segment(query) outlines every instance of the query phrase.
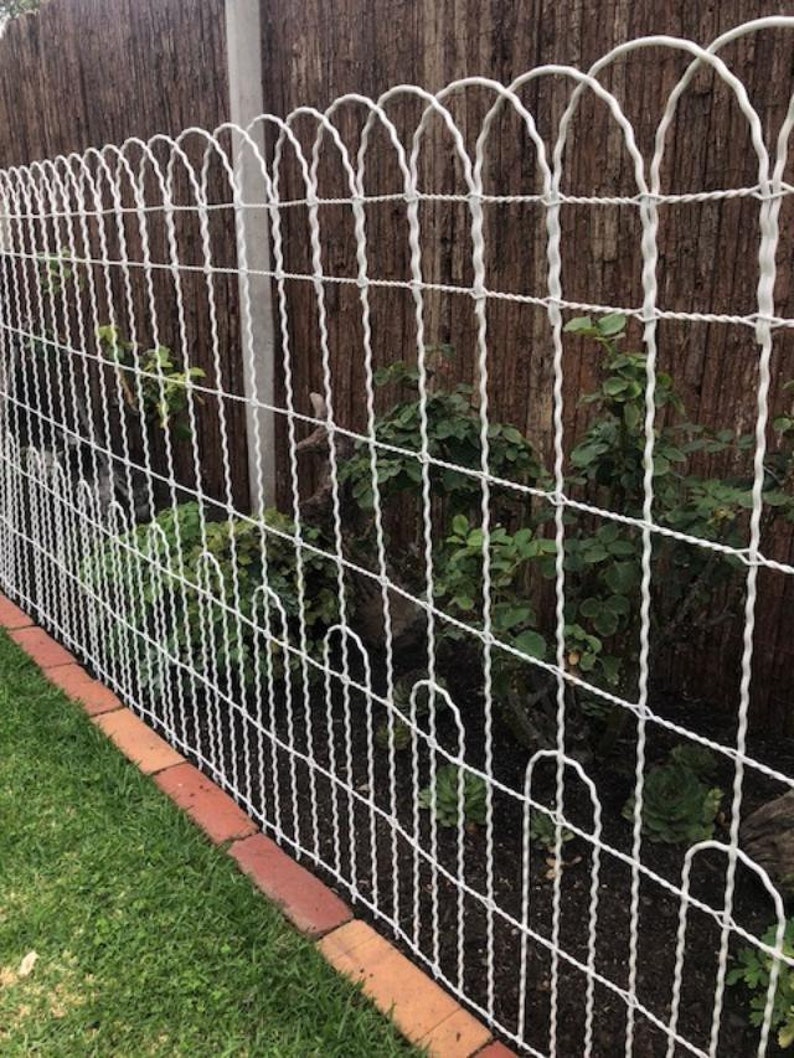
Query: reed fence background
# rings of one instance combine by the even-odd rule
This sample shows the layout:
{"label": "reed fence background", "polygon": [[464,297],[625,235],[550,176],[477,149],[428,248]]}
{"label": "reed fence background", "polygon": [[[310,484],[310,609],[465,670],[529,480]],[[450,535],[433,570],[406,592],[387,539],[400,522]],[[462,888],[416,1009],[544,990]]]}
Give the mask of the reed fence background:
{"label": "reed fence background", "polygon": [[[321,110],[346,91],[376,97],[395,83],[421,84],[431,92],[461,76],[482,75],[504,83],[531,66],[557,61],[584,69],[618,42],[649,33],[668,33],[706,42],[744,19],[787,11],[787,4],[734,0],[716,5],[585,0],[568,3],[449,0],[431,3],[356,0],[275,2],[263,4],[263,93],[266,111],[281,116],[308,102]],[[0,42],[0,164],[5,167],[191,127],[215,129],[228,118],[226,45],[223,0],[50,0],[39,13],[12,22]],[[586,98],[574,122],[563,190],[567,195],[618,199],[612,204],[568,204],[563,211],[563,274],[568,298],[635,310],[641,303],[639,221],[630,162],[604,106]],[[204,327],[201,277],[181,276],[189,355],[221,395],[198,408],[202,468],[208,494],[241,506],[248,492],[241,363],[234,221],[227,182],[218,163],[208,174],[214,261],[230,271],[216,281],[220,360]],[[666,203],[660,218],[660,307],[670,311],[744,317],[754,308],[759,212],[752,198]],[[674,374],[691,419],[716,428],[747,429],[754,420],[758,353],[752,328],[718,320],[696,323],[665,319],[659,323],[659,367]],[[707,71],[699,73],[681,99],[662,174],[663,192],[684,194],[753,186],[756,176],[748,129],[726,86]],[[551,437],[551,364],[545,307],[502,300],[489,303],[490,386],[495,413],[518,424],[547,452]],[[471,251],[465,200],[422,203],[421,223],[438,234],[421,262],[427,280],[451,289],[427,293],[427,341],[454,347],[460,372],[471,371],[475,315],[469,309]],[[761,572],[752,719],[771,734],[794,730],[790,579]],[[543,204],[505,201],[488,205],[487,284],[495,290],[543,294],[546,263]],[[794,49],[786,30],[769,29],[728,45],[720,55],[745,85],[772,144],[788,108]],[[601,81],[619,99],[646,157],[668,95],[687,62],[670,48],[629,53],[606,69]],[[734,710],[739,634],[726,623],[656,662],[656,682],[706,699],[710,706]],[[339,283],[326,288],[336,417],[344,425],[359,429],[363,389],[360,360],[349,354],[361,340],[356,287]],[[291,354],[297,399],[309,413],[308,391],[319,388],[321,365],[315,289],[310,282],[289,280]],[[399,207],[386,200],[366,208],[371,240],[370,275],[386,280],[406,276],[408,245]],[[373,351],[376,363],[387,363],[415,345],[410,293],[386,287],[373,293],[373,312],[379,323]],[[534,153],[513,114],[499,133],[498,194],[525,195],[539,192]],[[153,219],[150,232],[159,333],[163,344],[178,344],[166,224]],[[355,244],[349,208],[321,206],[326,275],[355,276]],[[423,192],[460,193],[462,174],[440,125],[423,150],[420,168]],[[594,379],[594,360],[575,342],[565,348],[566,438],[575,436],[586,412],[576,401]],[[563,78],[544,77],[521,91],[548,142],[571,93]],[[287,270],[307,273],[307,207],[297,206],[284,222]],[[469,150],[492,95],[486,87],[451,105]],[[775,335],[773,405],[779,406],[782,383],[794,376],[794,335],[789,328]],[[386,195],[397,187],[395,159],[383,150],[368,167],[368,193]],[[173,221],[184,262],[200,260],[195,222],[177,211]],[[787,266],[794,250],[791,198],[783,202],[778,261]],[[791,560],[792,530],[778,527],[763,548],[773,559]],[[790,267],[780,267],[776,293],[780,314],[791,317],[794,301]],[[134,275],[133,302],[141,333],[146,331],[147,298],[141,275]],[[352,108],[337,118],[341,136],[354,153],[359,119]],[[282,197],[306,195],[298,168],[285,163]],[[320,178],[324,195],[343,194],[341,166],[328,165]],[[415,123],[417,109],[403,103],[392,117],[401,134]],[[228,418],[229,470],[223,470],[219,402]],[[186,175],[176,167],[172,202],[190,201]],[[288,490],[286,446],[279,443],[280,496]],[[176,452],[177,472],[187,481],[192,473],[192,455]],[[186,156],[196,162],[206,147],[200,137],[185,141]],[[296,119],[295,133],[310,145],[316,125]],[[132,225],[126,233],[130,260],[140,255]]]}

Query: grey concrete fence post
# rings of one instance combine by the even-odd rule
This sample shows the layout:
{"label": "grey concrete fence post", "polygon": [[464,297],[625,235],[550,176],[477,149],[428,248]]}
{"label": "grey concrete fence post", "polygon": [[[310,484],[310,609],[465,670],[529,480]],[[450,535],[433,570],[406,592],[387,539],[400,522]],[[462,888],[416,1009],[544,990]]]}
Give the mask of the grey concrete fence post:
{"label": "grey concrete fence post", "polygon": [[[250,509],[257,513],[275,504],[276,478],[274,398],[275,335],[271,279],[265,273],[271,269],[268,221],[265,205],[264,182],[255,152],[240,134],[233,134],[233,162],[240,189],[240,200],[237,230],[238,266],[245,260],[246,267],[239,275],[242,351],[246,410]],[[244,129],[264,111],[262,76],[260,0],[225,0],[230,121]],[[250,131],[251,138],[264,158],[264,129],[261,123]],[[261,473],[257,466],[257,448],[261,458]]]}

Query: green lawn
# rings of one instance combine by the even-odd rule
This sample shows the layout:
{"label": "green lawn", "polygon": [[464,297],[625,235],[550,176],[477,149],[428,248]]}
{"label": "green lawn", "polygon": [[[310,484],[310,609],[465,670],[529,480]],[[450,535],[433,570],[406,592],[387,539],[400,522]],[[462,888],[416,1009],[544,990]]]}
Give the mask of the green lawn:
{"label": "green lawn", "polygon": [[[0,1054],[7,1058],[41,1054],[47,1058],[245,1057],[256,1058],[376,1058],[417,1055],[378,1013],[324,963],[311,944],[290,928],[222,853],[213,848],[172,804],[98,733],[77,708],[49,685],[7,637],[0,633]],[[39,956],[28,976],[18,974],[25,957],[33,951]]]}

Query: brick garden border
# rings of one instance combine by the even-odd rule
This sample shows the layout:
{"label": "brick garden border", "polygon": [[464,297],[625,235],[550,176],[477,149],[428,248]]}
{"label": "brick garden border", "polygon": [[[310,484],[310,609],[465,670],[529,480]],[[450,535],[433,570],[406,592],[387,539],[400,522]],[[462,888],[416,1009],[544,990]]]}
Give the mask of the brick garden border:
{"label": "brick garden border", "polygon": [[426,1048],[431,1058],[514,1058],[514,1053],[493,1038],[489,1030],[434,981],[366,923],[355,918],[351,909],[339,896],[270,840],[232,799],[128,709],[114,693],[92,677],[76,662],[75,658],[9,599],[0,594],[0,625],[38,666],[47,680],[84,708],[93,723],[145,774],[218,846],[228,853],[253,883],[301,933],[311,939],[330,965],[361,987],[363,992],[410,1042]]}

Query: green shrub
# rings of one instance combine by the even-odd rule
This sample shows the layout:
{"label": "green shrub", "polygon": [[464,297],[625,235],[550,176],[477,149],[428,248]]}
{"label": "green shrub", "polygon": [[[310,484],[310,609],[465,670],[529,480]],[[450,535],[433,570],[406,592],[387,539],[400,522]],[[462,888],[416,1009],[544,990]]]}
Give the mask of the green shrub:
{"label": "green shrub", "polygon": [[141,349],[124,337],[115,326],[105,325],[97,329],[97,338],[102,356],[114,364],[118,381],[127,407],[149,424],[155,424],[162,430],[172,430],[176,437],[185,438],[190,436],[190,428],[186,420],[188,390],[192,383],[205,377],[203,369],[196,367],[184,369],[171,349],[162,345],[148,349]]}
{"label": "green shrub", "polygon": [[[490,631],[497,645],[492,672],[495,703],[528,746],[533,737],[529,715],[545,690],[532,684],[532,661],[550,659],[542,581],[555,575],[556,546],[548,531],[554,508],[544,501],[495,482],[490,489],[491,513],[489,527]],[[638,617],[641,601],[642,535],[637,528],[565,509],[565,664],[569,671],[597,687],[628,698],[635,694],[639,667]],[[565,482],[565,492],[620,514],[641,518],[644,502],[647,359],[644,353],[624,350],[626,319],[618,313],[599,318],[581,317],[568,322],[566,332],[593,341],[600,350],[598,383],[581,401],[592,410],[588,425],[571,448]],[[699,454],[738,454],[751,450],[754,438],[724,431],[714,434],[686,421],[672,376],[657,370],[654,403],[662,413],[655,425],[653,465],[654,519],[661,524],[707,541],[742,546],[752,499],[752,481],[739,478],[709,479],[690,473],[691,458]],[[436,625],[439,639],[473,644],[485,630],[485,533],[481,514],[482,486],[478,476],[430,462],[434,532],[434,602],[444,614]],[[709,612],[715,594],[722,586],[734,593],[741,590],[740,561],[657,534],[652,547],[651,609],[652,633],[657,650],[725,616]],[[403,533],[414,527],[413,549],[422,551],[420,428],[423,422],[417,369],[400,361],[379,374],[377,381],[397,386],[398,400],[375,424],[376,440],[393,448],[376,450],[376,470],[383,513],[413,511],[399,522]],[[430,378],[424,411],[429,457],[477,472],[481,467],[481,422],[471,387],[457,385],[444,389],[444,371]],[[552,479],[530,441],[513,426],[494,422],[489,429],[489,470],[495,477],[548,491]],[[794,413],[777,417],[773,425],[779,444],[770,453],[764,493],[765,518],[794,518],[794,498],[790,493],[794,448]],[[571,686],[567,695],[592,727],[601,729],[598,747],[605,753],[615,746],[629,714],[584,688]],[[362,442],[340,472],[363,511],[371,511],[374,503],[369,445]]]}
{"label": "green shrub", "polygon": [[[301,614],[309,656],[321,660],[324,634],[339,619],[341,608],[336,562],[310,549],[321,544],[319,530],[303,528],[300,565],[292,520],[272,509],[259,520],[235,519],[207,523],[198,504],[191,502],[162,511],[151,525],[143,525],[120,537],[111,538],[88,563],[87,576],[98,590],[109,584],[111,609],[121,617],[110,639],[118,652],[125,644],[145,656],[138,658],[143,670],[158,673],[161,650],[189,664],[200,676],[215,680],[239,671],[247,681],[253,677],[254,624],[262,625],[268,600],[261,589],[265,583],[279,602],[286,620],[286,629],[276,606],[270,605],[271,635],[300,649]],[[274,676],[299,667],[299,656],[262,637],[258,645],[274,664]],[[131,626],[156,639],[152,645],[129,630]]]}
{"label": "green shrub", "polygon": [[[422,465],[420,461],[422,412],[418,369],[399,360],[375,375],[379,386],[396,385],[401,392],[401,399],[375,421],[375,439],[380,444],[404,450],[405,454],[378,447],[376,451],[376,472],[381,502],[386,503],[398,496],[417,492],[422,482]],[[481,416],[472,398],[472,387],[461,383],[448,390],[435,386],[426,394],[425,415],[428,454],[431,458],[476,472],[482,470]],[[526,484],[535,484],[546,473],[532,445],[517,428],[509,424],[491,423],[488,429],[489,471],[494,476]],[[428,470],[433,496],[445,498],[448,516],[458,513],[471,513],[479,505],[482,493],[479,478],[451,467],[431,465]],[[363,510],[371,510],[374,503],[369,444],[358,442],[353,457],[340,466],[340,480],[350,483],[353,497]],[[507,501],[505,493],[496,488],[495,499]]]}

